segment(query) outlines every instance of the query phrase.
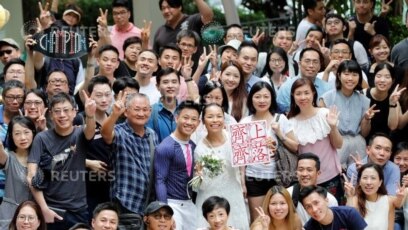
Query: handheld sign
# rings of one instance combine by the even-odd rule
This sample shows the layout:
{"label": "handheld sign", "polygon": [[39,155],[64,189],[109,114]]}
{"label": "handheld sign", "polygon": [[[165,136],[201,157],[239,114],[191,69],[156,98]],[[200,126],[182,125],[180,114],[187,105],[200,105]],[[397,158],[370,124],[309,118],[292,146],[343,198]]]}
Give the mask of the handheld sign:
{"label": "handheld sign", "polygon": [[80,30],[74,30],[70,27],[61,27],[51,27],[47,29],[40,33],[33,34],[33,39],[35,39],[36,43],[33,47],[33,49],[40,52],[49,57],[63,59],[71,59],[80,57],[87,54],[87,40],[85,36],[78,31]]}
{"label": "handheld sign", "polygon": [[255,121],[248,123],[244,123],[234,124],[230,125],[230,139],[231,141],[233,154],[232,155],[232,166],[235,167],[263,163],[270,163],[270,157],[269,150],[266,143],[267,136],[266,121],[264,120],[262,121]]}

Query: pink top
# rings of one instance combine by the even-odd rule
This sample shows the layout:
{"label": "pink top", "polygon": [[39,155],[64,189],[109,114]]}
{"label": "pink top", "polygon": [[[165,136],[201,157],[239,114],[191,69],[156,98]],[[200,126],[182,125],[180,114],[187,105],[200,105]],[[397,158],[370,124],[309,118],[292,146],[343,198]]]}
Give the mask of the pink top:
{"label": "pink top", "polygon": [[141,37],[141,29],[140,29],[132,24],[134,23],[129,23],[129,27],[127,29],[123,31],[124,30],[119,31],[116,25],[113,25],[110,37],[111,37],[112,45],[116,47],[118,49],[120,58],[122,61],[124,57],[123,44],[126,39],[133,36]]}
{"label": "pink top", "polygon": [[326,117],[329,111],[327,108],[320,108],[317,113],[313,117],[303,120],[298,119],[295,117],[290,119],[290,122],[292,122],[294,133],[298,140],[299,144],[299,154],[310,152],[316,154],[320,158],[321,166],[321,173],[317,179],[317,183],[320,184],[328,181],[341,173],[341,167],[340,160],[337,154],[337,150],[333,147],[330,141],[330,136],[329,136],[331,129],[326,120]]}
{"label": "pink top", "polygon": [[177,97],[177,100],[181,102],[181,101],[185,101],[186,100],[188,96],[187,83],[185,81],[184,77],[180,76],[180,84],[179,93]]}

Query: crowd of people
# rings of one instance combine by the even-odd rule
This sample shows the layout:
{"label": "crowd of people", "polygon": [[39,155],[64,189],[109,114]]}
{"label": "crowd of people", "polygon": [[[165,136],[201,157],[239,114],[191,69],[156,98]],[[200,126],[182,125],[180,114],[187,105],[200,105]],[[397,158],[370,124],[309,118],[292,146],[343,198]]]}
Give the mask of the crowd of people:
{"label": "crowd of people", "polygon": [[[271,49],[266,53],[257,50],[265,34],[257,32],[249,39],[239,24],[226,25],[222,46],[204,45],[200,33],[201,28],[214,20],[213,9],[203,0],[194,0],[198,12],[189,16],[183,12],[182,0],[158,0],[165,23],[153,34],[150,21],[140,28],[130,22],[132,14],[128,0],[113,0],[111,9],[101,9],[98,19],[98,36],[90,36],[86,64],[78,58],[63,59],[35,51],[36,36],[26,35],[24,48],[12,38],[0,39],[0,59],[4,66],[0,79],[2,102],[0,106],[0,229],[95,229],[128,229],[227,230],[376,229],[408,229],[408,188],[408,72],[407,39],[391,45],[389,35],[390,21],[386,18],[392,1],[382,3],[381,12],[375,15],[375,0],[353,0],[354,14],[350,20],[325,8],[324,0],[303,0],[304,17],[294,31],[284,27],[274,32]],[[263,141],[268,151],[269,163],[258,163],[235,167],[230,125],[265,121],[266,136]],[[67,5],[62,13],[58,14],[58,0],[45,4],[39,3],[38,32],[54,29],[78,31],[84,12],[75,4]],[[297,156],[296,177],[289,186],[283,186],[279,177],[281,173],[276,156],[283,147]],[[200,160],[209,155],[222,162],[222,171],[212,176]],[[201,183],[193,187],[191,180],[201,177]],[[114,26],[107,25],[109,13],[113,16]]]}

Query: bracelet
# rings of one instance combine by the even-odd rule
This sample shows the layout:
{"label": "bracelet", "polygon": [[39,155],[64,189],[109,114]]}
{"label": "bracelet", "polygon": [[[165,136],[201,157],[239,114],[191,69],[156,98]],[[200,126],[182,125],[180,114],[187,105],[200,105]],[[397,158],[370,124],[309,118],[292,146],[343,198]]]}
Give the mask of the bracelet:
{"label": "bracelet", "polygon": [[397,107],[397,103],[393,105],[389,104],[389,107],[392,108],[396,108]]}
{"label": "bracelet", "polygon": [[193,81],[193,79],[191,78],[187,79],[185,79],[185,82]]}
{"label": "bracelet", "polygon": [[91,120],[95,119],[95,116],[91,116],[85,115],[86,120],[87,119],[91,119]]}

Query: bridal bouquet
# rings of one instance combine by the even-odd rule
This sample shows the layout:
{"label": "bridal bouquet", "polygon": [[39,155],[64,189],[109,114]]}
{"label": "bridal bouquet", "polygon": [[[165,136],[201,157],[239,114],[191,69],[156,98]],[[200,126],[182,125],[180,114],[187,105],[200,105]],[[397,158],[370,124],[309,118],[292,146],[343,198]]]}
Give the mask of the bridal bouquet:
{"label": "bridal bouquet", "polygon": [[208,155],[201,156],[196,163],[195,167],[196,173],[197,175],[191,180],[187,183],[195,190],[198,190],[203,180],[203,175],[205,175],[209,177],[209,178],[213,178],[219,175],[223,172],[224,168],[224,164],[223,160],[212,154],[208,154]]}

